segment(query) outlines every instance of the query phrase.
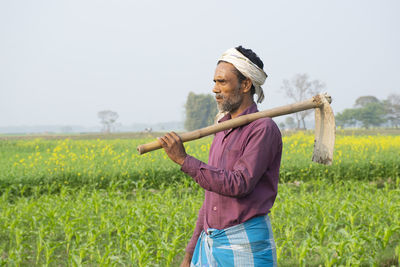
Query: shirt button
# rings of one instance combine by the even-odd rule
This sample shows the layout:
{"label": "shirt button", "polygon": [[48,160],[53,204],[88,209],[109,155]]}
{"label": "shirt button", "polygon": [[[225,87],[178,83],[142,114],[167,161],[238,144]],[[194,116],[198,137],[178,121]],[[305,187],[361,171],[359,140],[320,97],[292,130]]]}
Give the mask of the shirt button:
{"label": "shirt button", "polygon": [[217,209],[216,205],[215,207],[214,205],[213,210],[216,211]]}

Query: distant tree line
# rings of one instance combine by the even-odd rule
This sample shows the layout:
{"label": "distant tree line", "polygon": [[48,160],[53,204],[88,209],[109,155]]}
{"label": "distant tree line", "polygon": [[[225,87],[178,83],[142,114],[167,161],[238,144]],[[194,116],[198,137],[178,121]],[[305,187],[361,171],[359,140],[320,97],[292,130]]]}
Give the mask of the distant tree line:
{"label": "distant tree line", "polygon": [[355,103],[353,108],[346,109],[336,115],[336,125],[343,127],[360,127],[368,128],[381,126],[383,125],[389,127],[399,128],[400,124],[400,94],[390,94],[386,100],[380,100],[374,96],[362,96],[356,99]]}
{"label": "distant tree line", "polygon": [[[374,96],[361,96],[356,100],[353,108],[346,109],[341,112],[337,113],[335,117],[337,126],[346,127],[362,127],[367,128],[382,126],[400,128],[400,94],[390,94],[386,100],[380,100]],[[210,94],[197,94],[189,92],[185,106],[185,112],[186,118],[184,124],[185,129],[189,131],[205,127],[214,123],[218,111],[216,102],[214,96]],[[286,94],[286,97],[296,102],[305,100],[323,91],[326,87],[325,83],[315,79],[312,81],[306,73],[294,75],[291,80],[285,79],[281,87],[282,92]],[[289,117],[286,117],[285,122],[278,123],[281,129],[306,129],[305,119],[308,115],[312,114],[312,110],[305,111],[296,113]],[[117,126],[116,122],[119,116],[117,112],[109,110],[104,110],[97,113],[103,128],[103,132],[109,133]]]}

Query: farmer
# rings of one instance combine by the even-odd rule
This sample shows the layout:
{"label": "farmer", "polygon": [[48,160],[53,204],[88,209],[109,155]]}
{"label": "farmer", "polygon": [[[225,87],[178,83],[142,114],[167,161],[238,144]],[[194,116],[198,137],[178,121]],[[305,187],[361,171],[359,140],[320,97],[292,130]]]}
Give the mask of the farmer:
{"label": "farmer", "polygon": [[[210,151],[208,164],[201,161],[187,154],[179,137],[176,133],[172,132],[158,139],[170,159],[181,166],[181,170],[193,178],[205,191],[205,198],[202,206],[199,211],[196,226],[192,237],[186,248],[186,254],[181,266],[276,266],[276,250],[268,214],[276,198],[282,147],[281,134],[276,124],[269,118],[262,118],[243,126],[217,133],[214,138]],[[215,95],[219,111],[226,114],[218,122],[225,121],[243,115],[257,112],[257,106],[253,99],[255,93],[259,104],[265,96],[261,87],[267,76],[263,69],[263,62],[253,51],[240,46],[228,50],[220,57],[215,71],[213,91]]]}

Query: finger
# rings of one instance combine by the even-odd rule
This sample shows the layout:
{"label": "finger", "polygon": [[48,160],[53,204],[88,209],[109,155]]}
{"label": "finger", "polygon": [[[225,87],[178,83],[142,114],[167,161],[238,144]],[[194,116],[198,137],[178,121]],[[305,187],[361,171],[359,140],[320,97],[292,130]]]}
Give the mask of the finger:
{"label": "finger", "polygon": [[171,132],[171,136],[173,137],[175,141],[180,142],[182,142],[180,136],[174,132]]}
{"label": "finger", "polygon": [[168,139],[168,143],[171,144],[175,142],[175,138],[173,137],[171,133],[168,133],[164,136]]}
{"label": "finger", "polygon": [[168,147],[168,145],[164,138],[165,137],[159,137],[157,138],[160,144],[163,148]]}
{"label": "finger", "polygon": [[175,142],[175,140],[170,133],[166,133],[164,137],[163,136],[163,140],[167,143],[168,147],[171,147]]}

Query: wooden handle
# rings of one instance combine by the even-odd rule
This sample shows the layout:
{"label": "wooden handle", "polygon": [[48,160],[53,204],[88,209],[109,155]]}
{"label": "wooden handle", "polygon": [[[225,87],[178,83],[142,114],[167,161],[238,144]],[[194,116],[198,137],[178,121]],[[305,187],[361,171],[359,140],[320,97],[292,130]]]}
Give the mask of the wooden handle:
{"label": "wooden handle", "polygon": [[[325,97],[330,104],[331,102],[331,97],[326,94],[321,94],[315,96],[308,100],[301,102],[296,103],[267,110],[249,114],[245,115],[200,129],[190,132],[183,133],[179,135],[182,141],[185,142],[194,140],[225,130],[237,127],[244,125],[261,118],[270,117],[270,118],[285,115],[323,106],[323,102],[321,101],[321,97]],[[161,148],[161,144],[157,141],[153,141],[153,142],[141,145],[137,147],[139,154],[143,154]]]}

